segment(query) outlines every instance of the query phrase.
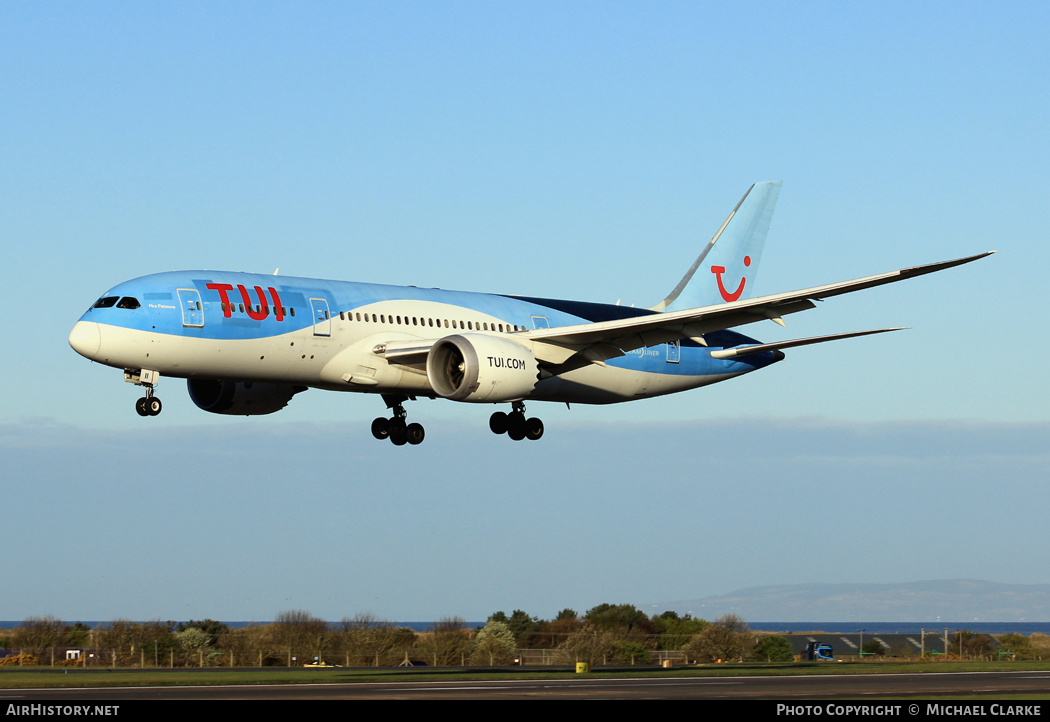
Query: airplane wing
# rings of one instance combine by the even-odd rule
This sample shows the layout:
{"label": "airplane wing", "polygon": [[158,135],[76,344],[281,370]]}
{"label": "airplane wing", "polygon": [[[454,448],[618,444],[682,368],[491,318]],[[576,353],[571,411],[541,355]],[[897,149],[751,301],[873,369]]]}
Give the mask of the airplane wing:
{"label": "airplane wing", "polygon": [[815,302],[827,298],[904,280],[972,262],[995,252],[991,251],[959,259],[913,267],[868,277],[717,305],[608,321],[523,331],[521,336],[532,342],[537,359],[548,364],[562,364],[580,351],[587,361],[598,363],[635,349],[690,337],[705,346],[702,334],[768,319],[773,320],[783,325],[782,316],[816,307]]}
{"label": "airplane wing", "polygon": [[[575,356],[572,367],[605,361],[635,349],[687,338],[706,346],[703,334],[765,320],[772,320],[784,326],[781,316],[814,308],[815,302],[831,297],[904,280],[972,262],[996,252],[992,251],[959,259],[909,268],[859,279],[733,302],[671,312],[665,312],[614,320],[537,329],[513,333],[509,336],[528,342],[539,362],[559,367]],[[411,340],[395,340],[375,346],[374,352],[392,362],[424,372],[427,355],[436,339],[415,339]],[[712,352],[713,357],[726,358],[876,333],[898,330],[893,328],[809,338]]]}

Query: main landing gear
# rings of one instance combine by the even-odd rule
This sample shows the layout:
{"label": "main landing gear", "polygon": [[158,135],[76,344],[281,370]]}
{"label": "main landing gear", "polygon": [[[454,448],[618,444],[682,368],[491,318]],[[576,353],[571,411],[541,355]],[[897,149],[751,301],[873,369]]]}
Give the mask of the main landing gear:
{"label": "main landing gear", "polygon": [[374,437],[380,440],[388,438],[394,445],[399,446],[406,444],[417,445],[421,443],[425,436],[425,431],[422,425],[418,423],[405,424],[407,413],[402,404],[409,397],[401,396],[389,396],[384,394],[383,398],[389,408],[393,409],[393,417],[389,419],[379,417],[373,420],[371,427],[371,431]]}
{"label": "main landing gear", "polygon": [[492,414],[489,421],[490,430],[496,434],[506,433],[512,440],[519,441],[524,439],[537,440],[542,437],[544,430],[543,422],[537,417],[525,418],[525,404],[520,401],[514,401],[512,405],[512,412],[509,414],[499,411]]}
{"label": "main landing gear", "polygon": [[[394,415],[390,418],[378,417],[371,424],[372,435],[379,440],[388,439],[396,446],[421,444],[425,436],[424,427],[418,423],[406,423],[407,414],[402,403],[411,398],[403,395],[384,395],[383,399]],[[512,440],[519,441],[524,439],[537,440],[541,438],[544,432],[544,425],[539,418],[525,418],[525,404],[520,401],[512,402],[512,410],[510,414],[499,411],[492,414],[489,421],[490,429],[497,434],[507,434]]]}

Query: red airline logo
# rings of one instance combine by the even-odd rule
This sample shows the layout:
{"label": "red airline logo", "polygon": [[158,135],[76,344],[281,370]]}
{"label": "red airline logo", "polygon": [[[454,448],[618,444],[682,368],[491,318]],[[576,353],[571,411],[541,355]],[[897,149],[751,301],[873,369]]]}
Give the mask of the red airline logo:
{"label": "red airline logo", "polygon": [[[262,288],[258,286],[253,286],[259,300],[258,309],[252,306],[248,290],[242,285],[236,285],[240,292],[245,311],[249,317],[255,320],[262,320],[268,316],[270,307]],[[232,304],[229,299],[228,292],[233,290],[234,286],[227,284],[207,283],[206,288],[217,291],[220,297],[224,317],[229,318],[232,314]],[[284,309],[281,304],[277,291],[272,287],[267,287],[273,302],[272,307],[277,321],[282,321],[284,317]]]}
{"label": "red airline logo", "polygon": [[[739,285],[735,291],[731,293],[727,291],[723,283],[722,276],[726,270],[724,266],[711,266],[711,272],[715,274],[719,291],[721,295],[726,302],[730,302],[738,300],[742,294],[746,281],[746,277],[741,278]],[[750,266],[751,260],[749,256],[745,256],[744,261],[745,268]]]}

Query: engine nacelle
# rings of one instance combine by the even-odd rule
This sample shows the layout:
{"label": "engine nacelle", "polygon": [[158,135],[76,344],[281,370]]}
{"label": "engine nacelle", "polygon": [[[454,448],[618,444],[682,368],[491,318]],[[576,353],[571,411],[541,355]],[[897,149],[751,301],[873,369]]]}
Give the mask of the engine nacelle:
{"label": "engine nacelle", "polygon": [[432,388],[439,396],[452,400],[470,402],[501,402],[522,399],[532,391],[538,380],[539,367],[534,355],[529,349],[511,340],[496,336],[469,334],[446,336],[435,343],[428,354],[426,367],[428,380]]}
{"label": "engine nacelle", "polygon": [[213,413],[231,415],[263,415],[273,413],[282,409],[287,405],[293,395],[307,389],[306,387],[262,382],[201,379],[188,379],[187,386],[191,400],[201,409]]}

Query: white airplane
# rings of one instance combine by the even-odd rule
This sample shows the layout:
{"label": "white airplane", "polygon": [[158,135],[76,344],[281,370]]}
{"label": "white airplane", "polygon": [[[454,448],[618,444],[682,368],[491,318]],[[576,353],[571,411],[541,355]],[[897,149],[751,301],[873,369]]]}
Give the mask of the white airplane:
{"label": "white airplane", "polygon": [[372,421],[372,435],[399,445],[421,443],[424,427],[407,421],[403,402],[422,396],[471,403],[510,403],[510,414],[498,410],[490,416],[490,430],[516,440],[541,438],[544,428],[540,419],[525,417],[525,401],[609,404],[679,392],[736,377],[782,360],[786,348],[896,330],[887,328],[762,344],[731,329],[766,319],[784,326],[782,316],[815,307],[815,301],[966,264],[990,253],[754,299],[750,294],[781,183],[766,181],[752,186],[666,299],[648,309],[585,302],[229,272],[187,271],[149,275],[114,286],[88,309],[70,332],[69,343],[83,357],[124,370],[124,380],[146,389],[135,408],[142,417],[159,414],[162,401],[153,393],[161,376],[186,378],[191,401],[207,412],[235,415],[269,414],[284,408],[294,395],[309,388],[380,394],[393,416]]}

